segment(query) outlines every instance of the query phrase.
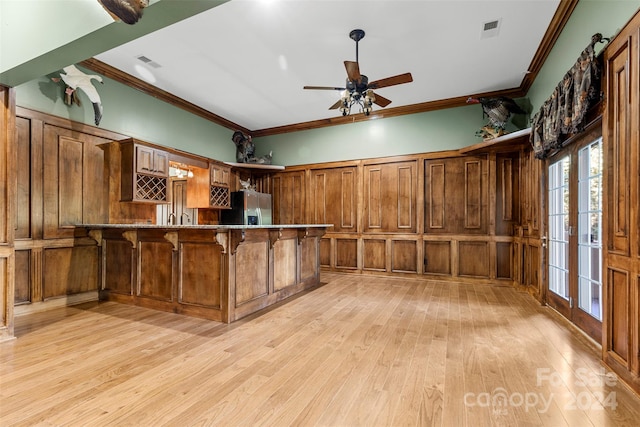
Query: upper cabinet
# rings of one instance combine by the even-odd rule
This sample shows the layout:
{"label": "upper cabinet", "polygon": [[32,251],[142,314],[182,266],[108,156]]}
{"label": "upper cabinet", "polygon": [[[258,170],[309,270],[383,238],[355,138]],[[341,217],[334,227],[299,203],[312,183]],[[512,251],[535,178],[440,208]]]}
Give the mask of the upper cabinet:
{"label": "upper cabinet", "polygon": [[128,139],[120,142],[121,152],[121,201],[164,203],[168,202],[169,154],[164,151],[151,146],[141,141],[133,139]]}
{"label": "upper cabinet", "polygon": [[220,208],[225,209],[231,207],[230,200],[230,184],[231,170],[229,166],[216,162],[211,162],[208,169],[196,168],[192,169],[193,175],[187,186],[187,208]]}
{"label": "upper cabinet", "polygon": [[169,173],[169,156],[167,152],[161,150],[138,144],[135,144],[135,154],[136,172],[145,174],[156,175],[162,177],[168,177]]}
{"label": "upper cabinet", "polygon": [[226,187],[229,188],[230,184],[230,167],[225,165],[213,163],[210,166],[210,175],[211,185],[214,186]]}

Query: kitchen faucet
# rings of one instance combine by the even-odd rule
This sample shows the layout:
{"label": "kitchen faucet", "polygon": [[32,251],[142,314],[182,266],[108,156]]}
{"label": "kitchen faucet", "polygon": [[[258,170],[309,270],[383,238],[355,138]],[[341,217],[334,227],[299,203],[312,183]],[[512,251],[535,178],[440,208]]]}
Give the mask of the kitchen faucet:
{"label": "kitchen faucet", "polygon": [[172,216],[173,218],[173,223],[175,223],[176,215],[176,214],[172,212],[168,215],[168,219],[167,223],[171,225],[172,223]]}
{"label": "kitchen faucet", "polygon": [[183,216],[185,216],[186,214],[187,219],[187,223],[191,222],[190,221],[190,217],[188,213],[184,212],[181,215],[180,220],[180,224],[183,224]]}

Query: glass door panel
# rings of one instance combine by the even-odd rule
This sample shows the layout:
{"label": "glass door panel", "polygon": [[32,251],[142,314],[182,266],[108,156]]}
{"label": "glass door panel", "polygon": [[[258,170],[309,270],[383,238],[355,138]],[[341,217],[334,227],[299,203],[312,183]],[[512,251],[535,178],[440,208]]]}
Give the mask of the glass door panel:
{"label": "glass door panel", "polygon": [[546,302],[582,329],[597,341],[601,340],[602,328],[602,177],[602,159],[603,155],[602,140],[599,136],[590,138],[559,153],[548,167],[547,210],[547,230],[548,241],[547,264],[548,273]]}
{"label": "glass door panel", "polygon": [[[579,150],[578,155],[578,269],[577,309],[582,313],[577,313],[576,323],[595,323],[588,329],[597,328],[602,319],[602,177],[602,140],[601,138]],[[584,317],[583,312],[589,315]]]}
{"label": "glass door panel", "polygon": [[549,274],[548,287],[550,291],[565,300],[569,301],[569,237],[570,233],[569,220],[569,179],[570,157],[566,156],[549,166],[548,174],[549,178],[548,187],[548,224],[549,230],[548,249],[548,262]]}

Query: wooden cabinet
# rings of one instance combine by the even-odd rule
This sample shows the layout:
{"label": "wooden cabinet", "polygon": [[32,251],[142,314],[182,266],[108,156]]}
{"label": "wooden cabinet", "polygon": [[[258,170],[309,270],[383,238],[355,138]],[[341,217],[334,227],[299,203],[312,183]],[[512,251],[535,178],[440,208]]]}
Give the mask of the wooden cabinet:
{"label": "wooden cabinet", "polygon": [[143,142],[132,139],[120,141],[121,151],[121,201],[164,203],[168,202],[169,157],[168,153]]}
{"label": "wooden cabinet", "polygon": [[231,208],[230,193],[230,179],[231,171],[229,166],[217,163],[211,163],[209,168],[210,170],[209,207],[216,208]]}
{"label": "wooden cabinet", "polygon": [[187,208],[220,208],[225,209],[231,207],[230,198],[230,176],[231,172],[230,167],[220,163],[213,162],[209,164],[209,169],[197,168],[192,168],[193,176],[188,182],[187,187]]}
{"label": "wooden cabinet", "polygon": [[167,152],[142,145],[135,145],[135,154],[136,172],[144,174],[155,175],[162,177],[167,177],[169,173],[169,158]]}
{"label": "wooden cabinet", "polygon": [[230,187],[230,167],[224,165],[212,163],[210,166],[210,175],[211,185],[213,186]]}

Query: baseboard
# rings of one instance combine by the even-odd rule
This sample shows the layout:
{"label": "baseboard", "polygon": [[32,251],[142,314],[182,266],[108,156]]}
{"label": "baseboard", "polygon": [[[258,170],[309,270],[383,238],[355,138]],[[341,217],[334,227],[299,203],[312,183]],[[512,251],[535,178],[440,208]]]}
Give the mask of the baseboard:
{"label": "baseboard", "polygon": [[28,304],[18,305],[14,307],[14,316],[19,316],[39,312],[45,311],[57,308],[75,305],[99,300],[99,295],[97,290],[83,293],[76,294],[50,299],[45,301],[32,303]]}

